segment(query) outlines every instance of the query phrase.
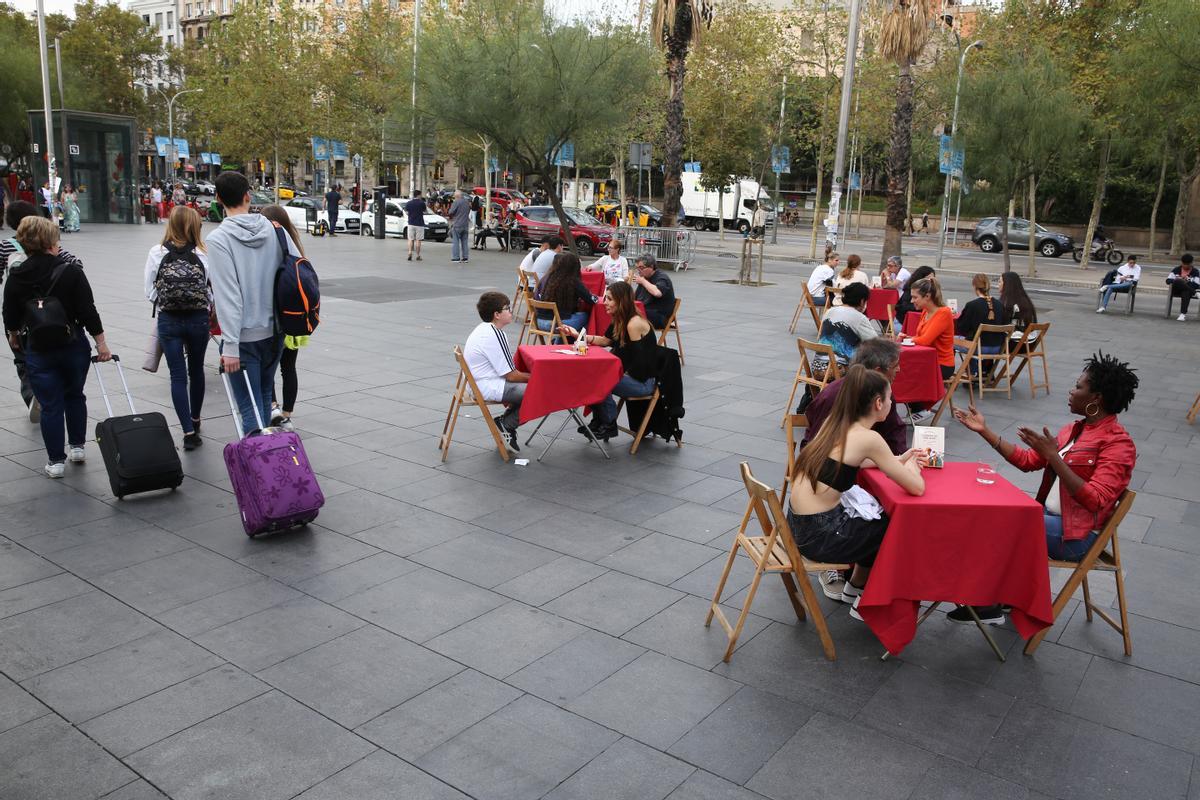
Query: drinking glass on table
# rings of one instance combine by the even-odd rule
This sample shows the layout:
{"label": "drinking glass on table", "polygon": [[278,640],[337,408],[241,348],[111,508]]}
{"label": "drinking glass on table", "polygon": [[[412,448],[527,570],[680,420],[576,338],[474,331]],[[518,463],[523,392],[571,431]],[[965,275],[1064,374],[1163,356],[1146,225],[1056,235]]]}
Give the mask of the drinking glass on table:
{"label": "drinking glass on table", "polygon": [[981,484],[987,485],[991,485],[995,483],[995,478],[996,472],[993,464],[985,462],[981,462],[977,464],[977,470],[976,481]]}

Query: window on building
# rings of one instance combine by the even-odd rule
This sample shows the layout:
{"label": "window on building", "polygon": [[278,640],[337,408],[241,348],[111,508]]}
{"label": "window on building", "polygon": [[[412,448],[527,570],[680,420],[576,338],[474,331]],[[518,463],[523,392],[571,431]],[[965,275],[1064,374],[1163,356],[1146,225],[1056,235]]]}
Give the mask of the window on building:
{"label": "window on building", "polygon": [[142,16],[144,22],[144,26],[149,29],[151,21],[149,14]]}
{"label": "window on building", "polygon": [[175,38],[173,34],[169,34],[167,38],[167,43],[168,47],[174,46],[175,42]]}
{"label": "window on building", "polygon": [[169,10],[166,14],[166,24],[168,29],[173,30],[174,28],[174,12]]}
{"label": "window on building", "polygon": [[158,31],[162,29],[163,25],[163,14],[159,12],[155,14],[154,23],[154,30]]}

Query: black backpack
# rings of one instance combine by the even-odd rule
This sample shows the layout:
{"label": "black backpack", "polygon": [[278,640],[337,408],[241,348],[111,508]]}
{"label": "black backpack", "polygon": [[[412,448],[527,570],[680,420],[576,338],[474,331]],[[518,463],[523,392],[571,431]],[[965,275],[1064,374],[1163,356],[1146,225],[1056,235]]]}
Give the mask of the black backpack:
{"label": "black backpack", "polygon": [[160,264],[153,284],[157,294],[156,307],[165,311],[180,312],[207,310],[209,306],[208,281],[204,267],[192,245],[181,249],[169,244]]}
{"label": "black backpack", "polygon": [[311,263],[304,256],[293,256],[288,249],[287,235],[279,224],[272,222],[283,253],[282,261],[276,275],[275,284],[275,308],[279,330],[287,336],[307,336],[312,334],[320,320],[320,294],[318,277]]}
{"label": "black backpack", "polygon": [[69,265],[63,262],[57,266],[52,273],[50,285],[41,296],[29,299],[25,304],[24,333],[27,346],[36,352],[47,352],[66,346],[76,337],[76,331],[60,299],[51,295],[58,281]]}

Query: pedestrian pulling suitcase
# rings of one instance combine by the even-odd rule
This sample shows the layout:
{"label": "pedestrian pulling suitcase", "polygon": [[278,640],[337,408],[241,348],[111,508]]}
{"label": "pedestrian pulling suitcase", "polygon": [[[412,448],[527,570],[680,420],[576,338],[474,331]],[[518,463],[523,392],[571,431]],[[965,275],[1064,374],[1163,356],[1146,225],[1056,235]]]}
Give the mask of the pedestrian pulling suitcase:
{"label": "pedestrian pulling suitcase", "polygon": [[96,425],[95,434],[98,446],[104,461],[113,494],[119,499],[131,494],[162,489],[174,489],[181,485],[184,476],[180,459],[164,415],[158,412],[137,413],[118,356],[114,354],[111,360],[116,366],[132,413],[125,416],[114,416],[109,397],[104,386],[98,358],[92,357],[97,379],[109,417]]}
{"label": "pedestrian pulling suitcase", "polygon": [[[222,378],[229,400],[238,439],[226,445],[223,454],[246,534],[252,538],[260,534],[305,525],[315,519],[324,503],[324,497],[313,473],[299,436],[293,432],[275,428],[265,428],[256,406],[255,419],[262,433],[245,439],[228,374],[222,371]],[[243,369],[242,375],[251,394],[249,378]]]}

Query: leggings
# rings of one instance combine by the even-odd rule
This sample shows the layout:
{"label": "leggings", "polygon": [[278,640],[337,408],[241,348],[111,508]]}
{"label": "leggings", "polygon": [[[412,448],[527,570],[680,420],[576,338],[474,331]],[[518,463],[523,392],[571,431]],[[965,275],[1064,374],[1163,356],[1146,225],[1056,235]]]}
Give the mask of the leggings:
{"label": "leggings", "polygon": [[[293,412],[298,392],[298,381],[296,367],[298,349],[292,349],[284,346],[279,364],[283,387],[282,391],[283,397],[282,410],[289,415]],[[277,396],[272,385],[272,403],[277,402]]]}

